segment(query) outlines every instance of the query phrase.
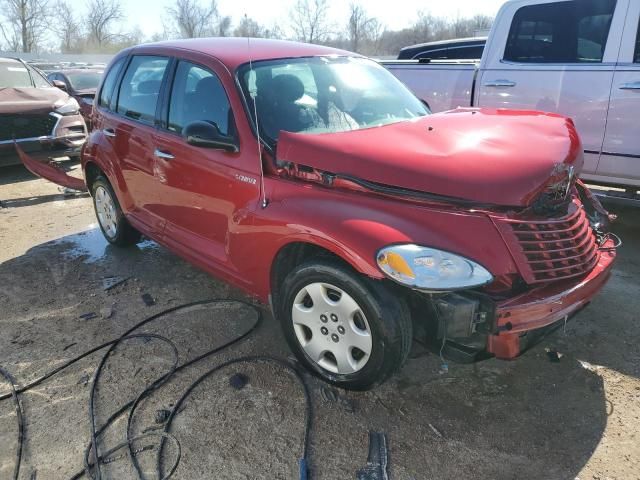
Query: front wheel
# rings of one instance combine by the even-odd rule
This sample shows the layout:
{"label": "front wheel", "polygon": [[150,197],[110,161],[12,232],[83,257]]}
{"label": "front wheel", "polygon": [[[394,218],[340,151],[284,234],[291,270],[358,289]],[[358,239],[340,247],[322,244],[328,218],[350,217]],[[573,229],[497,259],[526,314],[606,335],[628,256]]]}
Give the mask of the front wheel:
{"label": "front wheel", "polygon": [[409,311],[404,301],[391,293],[382,282],[368,279],[337,262],[329,259],[315,259],[294,269],[286,278],[279,290],[278,313],[287,342],[298,359],[312,372],[324,380],[341,387],[356,390],[365,390],[383,382],[403,365],[409,353],[412,335],[412,326]]}

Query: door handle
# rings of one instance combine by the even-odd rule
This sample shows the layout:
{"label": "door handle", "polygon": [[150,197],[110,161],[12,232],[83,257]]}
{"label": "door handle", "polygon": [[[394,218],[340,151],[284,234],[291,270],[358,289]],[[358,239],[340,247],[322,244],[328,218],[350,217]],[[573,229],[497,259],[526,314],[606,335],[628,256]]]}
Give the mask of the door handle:
{"label": "door handle", "polygon": [[115,137],[116,135],[115,130],[111,128],[106,128],[102,130],[103,134],[108,137]]}
{"label": "door handle", "polygon": [[630,82],[622,84],[619,88],[623,90],[640,90],[640,81],[635,81],[637,82]]}
{"label": "door handle", "polygon": [[165,152],[156,148],[154,152],[154,156],[161,159],[170,160],[176,158],[171,153]]}
{"label": "door handle", "polygon": [[487,87],[512,87],[516,86],[516,82],[508,80],[502,79],[497,79],[499,80],[490,81],[485,83],[484,86]]}

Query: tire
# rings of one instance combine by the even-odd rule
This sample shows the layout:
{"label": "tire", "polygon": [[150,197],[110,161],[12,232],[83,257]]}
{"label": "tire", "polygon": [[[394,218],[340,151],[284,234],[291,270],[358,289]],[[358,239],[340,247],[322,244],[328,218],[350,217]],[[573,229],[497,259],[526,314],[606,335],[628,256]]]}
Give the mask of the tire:
{"label": "tire", "polygon": [[100,174],[91,185],[91,191],[95,213],[102,232],[106,240],[111,244],[122,247],[137,244],[141,239],[141,234],[129,224],[120,206],[116,196],[108,180]]}
{"label": "tire", "polygon": [[409,309],[405,302],[387,289],[383,282],[368,279],[335,260],[323,258],[315,258],[291,271],[287,276],[278,290],[277,311],[287,343],[299,361],[311,372],[322,379],[339,387],[352,390],[367,390],[382,383],[403,366],[409,354],[412,338],[412,324]]}

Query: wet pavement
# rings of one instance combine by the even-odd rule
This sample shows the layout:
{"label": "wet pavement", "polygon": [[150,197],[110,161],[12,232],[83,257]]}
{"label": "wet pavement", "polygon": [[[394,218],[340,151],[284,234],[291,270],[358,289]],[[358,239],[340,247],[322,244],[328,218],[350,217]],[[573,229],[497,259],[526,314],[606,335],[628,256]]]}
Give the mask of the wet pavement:
{"label": "wet pavement", "polygon": [[[367,461],[369,429],[388,434],[392,480],[480,478],[503,479],[640,479],[640,294],[640,213],[622,208],[615,231],[625,240],[616,269],[604,292],[570,323],[514,362],[491,360],[472,365],[449,364],[448,373],[442,373],[440,357],[415,348],[405,369],[374,392],[356,393],[330,389],[308,376],[314,408],[310,455],[311,479],[351,480]],[[123,250],[107,244],[98,229],[88,195],[63,196],[56,186],[35,178],[19,167],[0,171],[0,362],[21,385],[95,345],[115,338],[147,316],[182,304],[210,298],[251,302],[242,293],[203,273],[151,241]],[[296,479],[305,409],[300,387],[286,372],[268,365],[232,366],[202,383],[185,404],[172,429],[183,448],[175,479]],[[100,357],[94,354],[22,396],[26,422],[22,479],[67,479],[82,467],[83,452],[89,440],[88,401],[91,379]],[[182,362],[243,332],[254,319],[251,306],[227,303],[167,315],[144,331],[163,334],[176,344]],[[135,340],[123,345],[109,360],[99,384],[96,411],[99,423],[169,367],[173,357],[165,344]],[[256,354],[290,356],[276,322],[264,308],[262,324],[246,341],[181,372],[141,404],[133,423],[135,434],[154,427],[156,411],[171,408],[186,387],[207,370],[227,359]],[[15,416],[11,402],[0,402],[0,478],[11,478],[16,437]],[[137,478],[128,462],[118,459],[103,468],[103,479]],[[105,450],[123,440],[125,421],[118,421],[101,443]],[[229,386],[230,375],[244,373],[250,382],[240,391]],[[153,453],[139,455],[145,471],[154,469]],[[546,349],[560,353],[558,362],[551,361]],[[156,302],[148,307],[142,297],[147,293]],[[110,278],[121,282],[109,289]],[[175,453],[168,448],[166,464]],[[0,394],[9,390],[1,383]]]}

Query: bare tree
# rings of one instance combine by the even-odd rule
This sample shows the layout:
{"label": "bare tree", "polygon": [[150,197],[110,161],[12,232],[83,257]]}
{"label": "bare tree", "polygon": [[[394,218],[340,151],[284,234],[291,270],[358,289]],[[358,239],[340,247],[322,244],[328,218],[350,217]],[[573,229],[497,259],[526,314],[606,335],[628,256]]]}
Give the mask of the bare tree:
{"label": "bare tree", "polygon": [[479,31],[487,30],[491,28],[494,21],[494,18],[490,16],[479,14],[477,14],[470,19],[471,26],[472,26],[474,35]]}
{"label": "bare tree", "polygon": [[330,25],[328,21],[328,12],[329,6],[327,0],[297,0],[291,12],[291,26],[297,39],[304,42],[311,43],[316,43],[325,41],[330,33]]}
{"label": "bare tree", "polygon": [[216,16],[214,28],[214,35],[221,37],[226,37],[231,35],[232,18],[229,16],[222,16],[218,14]]}
{"label": "bare tree", "polygon": [[184,38],[195,38],[209,36],[229,36],[231,29],[231,17],[220,15],[218,9],[216,1],[214,0],[207,4],[202,4],[200,0],[175,0],[174,5],[166,8],[167,18],[165,24],[165,29],[169,36]]}
{"label": "bare tree", "polygon": [[239,24],[234,31],[234,36],[241,37],[263,37],[263,29],[258,22],[249,17],[245,14],[241,20]]}
{"label": "bare tree", "polygon": [[358,52],[369,49],[370,53],[377,53],[378,42],[382,32],[382,26],[376,18],[369,17],[364,7],[357,3],[351,3],[349,20],[347,24],[347,38],[350,50]]}
{"label": "bare tree", "polygon": [[87,15],[85,20],[85,24],[88,31],[88,41],[100,48],[118,40],[119,34],[113,32],[113,24],[123,18],[123,12],[119,0],[90,0],[87,6]]}
{"label": "bare tree", "polygon": [[49,0],[0,0],[0,10],[4,19],[0,24],[0,32],[5,40],[10,50],[28,53],[37,50],[48,29],[50,13],[49,4]]}
{"label": "bare tree", "polygon": [[80,48],[81,32],[81,25],[75,14],[74,10],[66,0],[58,0],[54,5],[54,16],[55,20],[52,24],[52,29],[55,33],[60,41],[60,49],[62,53],[68,53],[76,51]]}

